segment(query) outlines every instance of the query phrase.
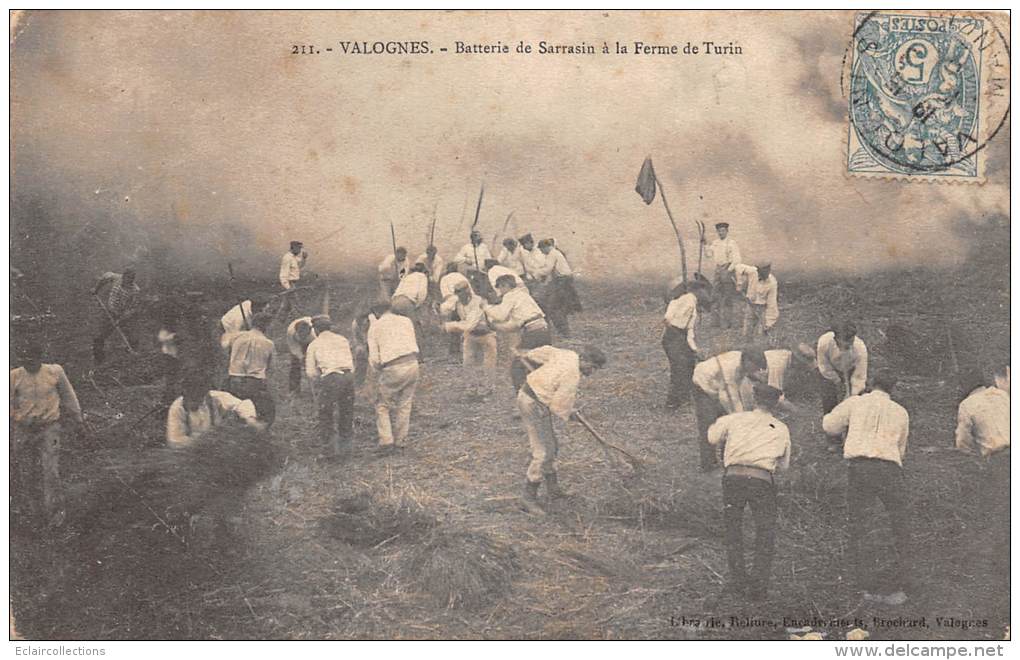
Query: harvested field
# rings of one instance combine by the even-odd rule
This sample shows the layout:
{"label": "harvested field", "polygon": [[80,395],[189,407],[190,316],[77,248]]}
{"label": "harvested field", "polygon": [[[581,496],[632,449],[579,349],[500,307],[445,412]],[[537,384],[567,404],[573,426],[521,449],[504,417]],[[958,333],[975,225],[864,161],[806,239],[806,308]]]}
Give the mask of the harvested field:
{"label": "harvested field", "polygon": [[[314,408],[309,395],[286,399],[285,349],[280,341],[273,382],[279,417],[268,438],[233,440],[236,453],[212,451],[189,469],[163,449],[161,413],[132,424],[159,402],[160,384],[145,365],[152,352],[129,358],[111,348],[111,365],[88,379],[88,350],[71,313],[44,327],[54,359],[65,364],[99,436],[66,441],[61,463],[76,504],[65,527],[55,536],[16,529],[12,541],[12,601],[19,632],[27,638],[288,639],[574,638],[785,639],[787,622],[816,618],[828,639],[842,638],[859,618],[875,639],[1002,639],[1009,611],[1009,472],[951,452],[959,366],[985,355],[1008,360],[1008,286],[999,272],[965,271],[880,274],[839,283],[802,279],[782,287],[777,344],[815,340],[833,313],[855,313],[875,359],[899,370],[904,380],[896,397],[911,413],[912,431],[906,466],[914,521],[916,589],[900,609],[858,601],[843,578],[845,466],[825,449],[812,396],[800,400],[801,411],[788,417],[794,444],[793,468],[780,479],[780,522],[770,601],[753,607],[720,595],[725,569],[719,476],[699,473],[693,412],[663,408],[668,369],[659,342],[661,299],[646,287],[584,283],[580,289],[587,311],[575,319],[574,339],[557,343],[571,348],[589,340],[605,348],[611,364],[582,385],[581,409],[598,428],[641,458],[647,468],[635,476],[618,470],[579,427],[558,425],[561,481],[570,494],[541,519],[523,512],[518,499],[529,450],[514,413],[509,375],[501,368],[490,388],[451,360],[439,335],[431,334],[406,450],[389,458],[375,455],[373,411],[359,395],[354,446],[343,461],[331,459],[313,432]],[[885,518],[878,511],[867,542],[883,571],[892,547]],[[926,617],[926,628],[876,628],[871,617]],[[736,333],[721,334],[706,325],[701,337],[715,350],[737,345]],[[329,283],[333,301],[347,302],[358,283]],[[202,303],[211,314],[232,304],[226,296]],[[720,617],[724,625],[706,629],[683,621]],[[967,627],[936,624],[936,616],[970,622]],[[308,296],[298,303],[306,312],[318,307],[318,297]],[[232,456],[252,470],[227,469]],[[242,443],[265,442],[259,450],[237,448]],[[285,327],[276,323],[271,334],[280,340]],[[927,286],[936,277],[952,286]],[[14,345],[25,335],[15,326]]]}

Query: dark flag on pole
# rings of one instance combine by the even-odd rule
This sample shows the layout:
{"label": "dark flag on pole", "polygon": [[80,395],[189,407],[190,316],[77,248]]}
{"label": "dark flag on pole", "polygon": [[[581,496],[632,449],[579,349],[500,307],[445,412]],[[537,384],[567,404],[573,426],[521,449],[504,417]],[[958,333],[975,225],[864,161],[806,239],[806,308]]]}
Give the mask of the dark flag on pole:
{"label": "dark flag on pole", "polygon": [[644,161],[636,183],[635,190],[646,204],[650,205],[655,198],[657,190],[661,192],[660,196],[677,240],[681,257],[681,270],[683,282],[687,281],[686,253],[683,241],[668,204],[665,193],[657,179],[650,155]]}
{"label": "dark flag on pole", "polygon": [[652,162],[650,156],[644,160],[636,184],[635,190],[641,197],[646,204],[650,205],[655,198],[657,189],[656,178]]}

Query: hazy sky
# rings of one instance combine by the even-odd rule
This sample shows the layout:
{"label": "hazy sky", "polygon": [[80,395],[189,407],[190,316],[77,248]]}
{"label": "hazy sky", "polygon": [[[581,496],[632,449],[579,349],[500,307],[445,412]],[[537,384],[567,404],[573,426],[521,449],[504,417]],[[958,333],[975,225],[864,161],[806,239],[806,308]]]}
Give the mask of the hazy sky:
{"label": "hazy sky", "polygon": [[[846,13],[462,13],[30,12],[14,28],[12,59],[14,196],[39,198],[60,226],[120,232],[137,251],[168,245],[185,265],[221,272],[227,259],[257,274],[272,274],[289,238],[305,239],[316,270],[341,271],[376,262],[390,249],[389,221],[414,255],[421,251],[434,207],[438,213],[437,244],[447,256],[464,242],[481,181],[487,184],[480,225],[488,241],[514,210],[514,230],[556,236],[578,269],[591,277],[608,271],[671,274],[677,272],[677,248],[659,199],[647,208],[632,189],[643,158],[651,154],[682,233],[694,236],[693,217],[729,221],[748,261],[772,259],[777,271],[861,268],[953,260],[966,247],[950,230],[955,221],[1008,213],[1008,129],[987,149],[989,181],[980,187],[849,179],[845,171],[846,103],[840,89],[841,64],[853,23]],[[455,55],[457,39],[472,43],[557,42],[738,43],[742,56]],[[291,55],[292,45],[336,46],[340,40],[424,40],[452,51],[425,56]],[[322,243],[314,240],[341,227],[344,231]]]}

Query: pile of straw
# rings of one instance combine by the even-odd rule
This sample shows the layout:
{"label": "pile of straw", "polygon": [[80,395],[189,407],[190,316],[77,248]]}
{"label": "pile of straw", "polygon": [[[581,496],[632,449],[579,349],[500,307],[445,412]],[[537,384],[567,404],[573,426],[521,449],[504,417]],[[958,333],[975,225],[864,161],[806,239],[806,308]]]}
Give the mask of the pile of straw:
{"label": "pile of straw", "polygon": [[520,567],[516,552],[509,546],[493,540],[487,535],[474,533],[438,531],[429,537],[423,545],[413,553],[407,566],[410,575],[415,576],[421,589],[437,606],[449,609],[458,608],[472,609],[488,606],[509,593],[514,576]]}

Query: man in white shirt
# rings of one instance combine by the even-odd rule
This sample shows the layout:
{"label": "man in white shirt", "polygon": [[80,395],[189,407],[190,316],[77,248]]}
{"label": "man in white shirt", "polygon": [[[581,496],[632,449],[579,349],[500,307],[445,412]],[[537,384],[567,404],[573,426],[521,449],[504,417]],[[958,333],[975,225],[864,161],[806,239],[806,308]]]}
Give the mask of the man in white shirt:
{"label": "man in white shirt", "polygon": [[674,288],[663,319],[664,330],[661,342],[670,366],[670,382],[666,400],[666,409],[675,410],[684,402],[690,400],[693,370],[699,356],[699,350],[695,337],[695,327],[697,323],[699,308],[703,307],[708,298],[706,289],[694,281],[686,285],[681,285]]}
{"label": "man in white shirt", "polygon": [[720,417],[727,414],[749,410],[753,407],[753,382],[765,382],[767,378],[767,361],[762,351],[757,349],[746,349],[742,351],[731,351],[714,356],[695,365],[692,376],[696,420],[698,425],[701,469],[706,472],[714,469],[718,463],[717,453],[708,442],[708,428]]}
{"label": "man in white shirt", "polygon": [[[447,265],[447,271],[440,280],[439,286],[441,303],[439,308],[443,310],[443,304],[455,297],[455,290],[462,282],[470,287],[470,282],[466,277],[457,271],[457,265],[452,263]],[[455,335],[450,335],[450,341],[448,346],[449,356],[460,361],[462,344],[460,338]],[[450,302],[439,315],[440,322],[456,321],[461,319],[456,315],[455,303]]]}
{"label": "man in white shirt", "polygon": [[226,392],[211,390],[203,379],[188,379],[185,384],[183,394],[172,403],[167,413],[166,438],[168,446],[181,448],[192,446],[206,433],[232,417],[236,417],[255,430],[262,431],[267,427],[258,420],[256,410],[252,401],[240,399]]}
{"label": "man in white shirt", "polygon": [[376,412],[380,452],[386,454],[392,453],[405,444],[408,436],[410,417],[419,374],[418,359],[418,349],[413,322],[407,315],[411,313],[411,303],[405,299],[399,297],[394,299],[392,308],[370,326],[367,335],[370,367],[375,370],[375,379],[377,391]]}
{"label": "man in white shirt", "polygon": [[[774,417],[782,392],[764,383],[755,383],[753,388],[754,410],[729,414],[718,419],[708,430],[708,444],[722,447],[725,471],[722,482],[730,590],[747,596],[754,601],[765,600],[774,555],[777,512],[777,501],[774,474],[777,469],[789,469],[791,442],[788,427]],[[744,509],[749,504],[755,524],[755,541],[753,567],[750,580],[747,575],[742,530]]]}
{"label": "man in white shirt", "polygon": [[[822,418],[823,431],[835,438],[845,433],[843,455],[847,462],[847,499],[851,565],[866,599],[881,601],[898,606],[907,600],[905,589],[908,563],[911,557],[909,547],[909,518],[905,480],[901,464],[906,453],[909,430],[909,416],[906,410],[889,397],[897,381],[890,373],[873,374],[871,393],[848,397]],[[871,500],[878,497],[889,515],[898,557],[898,569],[892,578],[887,578],[881,595],[871,596],[874,591],[865,572],[865,558],[862,551],[862,539],[866,536],[867,508]]]}
{"label": "man in white shirt", "polygon": [[502,243],[502,248],[497,258],[499,264],[521,277],[525,276],[525,269],[522,255],[522,251],[516,240],[512,238],[506,238]]}
{"label": "man in white shirt", "polygon": [[468,282],[464,281],[456,286],[455,295],[444,301],[440,311],[445,316],[455,314],[459,320],[443,322],[443,331],[462,337],[463,367],[472,367],[480,365],[487,370],[495,370],[497,354],[497,337],[487,322],[483,307],[483,299],[472,291]]}
{"label": "man in white shirt", "polygon": [[706,255],[715,262],[715,272],[714,291],[716,295],[715,316],[718,325],[724,328],[729,328],[733,321],[732,316],[732,307],[739,300],[732,272],[734,267],[743,262],[736,241],[728,236],[730,223],[720,222],[714,225],[719,238],[711,243],[706,250]]}
{"label": "man in white shirt", "polygon": [[84,427],[84,420],[75,391],[61,365],[42,362],[43,350],[39,343],[31,341],[24,352],[23,365],[10,371],[11,471],[12,482],[10,488],[15,518],[20,513],[25,514],[29,525],[38,520],[39,526],[58,525],[63,521],[63,491],[60,480],[59,465],[62,419],[70,422],[75,429]]}
{"label": "man in white shirt", "polygon": [[593,346],[586,346],[580,354],[550,345],[518,352],[517,356],[527,367],[529,372],[517,395],[517,406],[528,437],[531,451],[531,461],[527,469],[523,503],[530,513],[545,514],[537,499],[540,485],[545,482],[547,498],[553,499],[564,496],[559,487],[555,460],[558,453],[558,445],[554,431],[552,414],[566,421],[573,417],[578,385],[582,374],[589,375],[596,369],[605,365],[606,359],[602,351]]}
{"label": "man in white shirt", "polygon": [[307,261],[308,255],[307,251],[303,251],[303,243],[299,241],[290,241],[290,250],[282,255],[279,276],[280,284],[285,291],[294,288],[301,278],[301,271]]}
{"label": "man in white shirt", "polygon": [[460,249],[451,262],[457,265],[459,270],[462,274],[467,275],[472,272],[483,272],[485,261],[494,258],[479,231],[471,231],[469,242]]}
{"label": "man in white shirt", "polygon": [[529,288],[537,273],[541,269],[545,262],[545,255],[536,247],[532,233],[527,233],[518,238],[521,262],[525,271],[524,275],[525,281],[529,283]]}
{"label": "man in white shirt", "polygon": [[856,325],[851,321],[845,321],[835,325],[833,330],[822,335],[818,340],[816,354],[818,369],[822,379],[821,395],[823,414],[830,412],[841,400],[863,393],[867,381],[868,369],[868,350],[862,339],[858,337]]}
{"label": "man in white shirt", "polygon": [[414,306],[416,310],[421,308],[427,300],[429,287],[429,281],[426,267],[423,263],[419,262],[413,265],[409,273],[400,281],[395,290],[393,296],[402,296],[410,300]]}
{"label": "man in white shirt", "polygon": [[348,339],[336,332],[328,314],[314,317],[314,330],[316,337],[308,347],[305,362],[305,373],[313,384],[318,410],[318,433],[324,446],[332,446],[335,455],[341,454],[345,446],[350,446],[353,435],[353,413],[355,397],[354,380],[354,360]]}
{"label": "man in white shirt", "polygon": [[750,339],[767,334],[775,324],[779,317],[778,302],[778,286],[776,278],[771,272],[771,264],[762,264],[756,267],[738,263],[733,270],[737,291],[743,293],[745,303],[743,327],[744,339]]}
{"label": "man in white shirt", "polygon": [[265,335],[272,318],[266,313],[258,313],[251,319],[252,329],[235,335],[231,344],[228,371],[227,391],[241,400],[250,399],[256,407],[260,421],[264,421],[268,427],[275,420],[275,403],[268,386],[268,379],[274,351],[274,343]]}
{"label": "man in white shirt", "polygon": [[581,312],[582,308],[573,280],[573,273],[563,253],[555,247],[553,239],[542,239],[538,244],[539,251],[544,255],[544,262],[532,272],[533,276],[543,282],[541,294],[538,299],[548,318],[559,333],[565,337],[570,337],[569,315]]}
{"label": "man in white shirt", "polygon": [[301,383],[303,375],[305,355],[309,345],[317,337],[313,328],[313,317],[307,316],[297,318],[289,324],[286,333],[286,344],[290,358],[289,385],[289,391],[292,396],[299,394],[301,389]]}
{"label": "man in white shirt", "polygon": [[991,386],[986,386],[979,373],[974,379],[967,395],[959,405],[955,441],[956,448],[964,452],[976,454],[986,458],[994,455],[1003,456],[1008,460],[1010,444],[1010,368],[1007,363],[997,367],[994,372]]}
{"label": "man in white shirt", "polygon": [[[501,299],[498,305],[483,307],[489,326],[498,331],[507,332],[520,332],[519,350],[526,350],[552,344],[552,337],[543,311],[525,287],[517,287],[514,277],[505,275],[497,279],[496,290]],[[511,376],[516,393],[525,380],[527,371],[520,359],[515,358],[511,365]]]}
{"label": "man in white shirt", "polygon": [[[497,338],[499,361],[504,367],[512,363],[514,353],[520,345],[520,332],[516,330],[499,330],[497,334]],[[526,288],[526,284],[523,278],[511,268],[499,264],[489,267],[487,274],[492,293],[496,291],[496,281],[505,274],[514,278],[517,287]]]}
{"label": "man in white shirt", "polygon": [[389,301],[394,293],[401,279],[405,277],[410,268],[407,257],[407,250],[403,247],[397,247],[394,254],[387,255],[380,263],[377,268],[379,287],[379,302]]}
{"label": "man in white shirt", "polygon": [[438,253],[437,248],[433,245],[429,245],[424,253],[418,256],[415,263],[420,263],[424,265],[430,282],[438,284],[444,273],[445,269],[445,261]]}

